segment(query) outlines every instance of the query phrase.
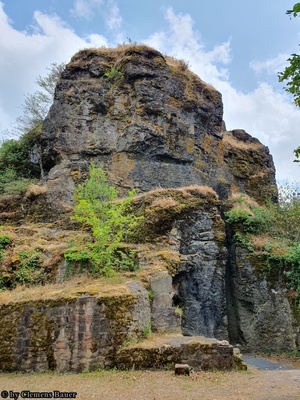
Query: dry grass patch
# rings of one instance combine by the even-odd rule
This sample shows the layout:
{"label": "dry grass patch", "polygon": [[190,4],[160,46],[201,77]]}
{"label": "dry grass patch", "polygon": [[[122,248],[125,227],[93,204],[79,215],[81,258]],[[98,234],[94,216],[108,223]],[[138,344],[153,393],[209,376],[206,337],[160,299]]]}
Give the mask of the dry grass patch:
{"label": "dry grass patch", "polygon": [[106,297],[127,294],[130,292],[126,285],[127,281],[124,277],[119,274],[111,278],[102,277],[98,279],[94,279],[83,275],[74,277],[74,278],[59,284],[46,284],[43,286],[37,286],[28,288],[23,286],[18,286],[13,290],[0,292],[0,305],[23,302],[64,299],[74,299],[83,294],[87,294],[99,297]]}
{"label": "dry grass patch", "polygon": [[146,199],[152,201],[152,205],[157,198],[164,199],[171,199],[183,198],[183,199],[195,197],[214,197],[218,200],[218,195],[212,188],[208,186],[191,185],[186,187],[174,188],[168,188],[166,189],[160,188],[152,190],[144,194],[139,195],[134,198],[133,201],[137,202],[141,199]]}
{"label": "dry grass patch", "polygon": [[224,145],[230,147],[237,148],[241,150],[253,150],[255,151],[262,148],[263,146],[262,144],[257,142],[257,143],[246,142],[239,140],[235,137],[233,136],[231,132],[225,132],[223,137],[223,141]]}
{"label": "dry grass patch", "polygon": [[283,257],[287,254],[290,249],[288,243],[288,241],[284,241],[282,238],[279,240],[270,236],[266,234],[257,234],[253,235],[250,235],[251,244],[254,249],[255,250],[261,252],[267,252],[271,251],[274,256],[279,257]]}
{"label": "dry grass patch", "polygon": [[[124,43],[119,45],[114,48],[105,47],[84,49],[73,56],[69,65],[70,66],[74,66],[82,64],[83,60],[85,65],[89,65],[89,63],[95,62],[94,57],[101,57],[105,58],[107,62],[117,64],[121,63],[124,58],[130,56],[134,54],[142,56],[150,57],[157,56],[163,57],[160,52],[155,49],[145,45],[141,44]],[[104,59],[100,61],[103,63]]]}
{"label": "dry grass patch", "polygon": [[151,206],[154,207],[158,207],[164,209],[176,206],[177,204],[177,202],[171,197],[163,197],[161,198],[156,198],[153,202]]}
{"label": "dry grass patch", "polygon": [[45,194],[47,191],[47,187],[44,185],[31,184],[27,189],[24,196],[24,200],[28,199],[29,198],[36,197]]}
{"label": "dry grass patch", "polygon": [[84,400],[88,399],[95,400],[130,400],[139,399],[148,400],[159,399],[168,400],[181,399],[196,400],[200,399],[211,400],[252,400],[283,399],[296,400],[300,398],[299,377],[299,371],[259,371],[253,369],[245,372],[225,372],[221,371],[193,373],[189,377],[183,376],[175,376],[173,371],[97,371],[90,373],[70,374],[46,373],[15,373],[11,374],[5,373],[0,374],[0,387],[20,392],[25,389],[34,392],[50,392],[54,390],[59,390],[63,392],[77,392],[76,400]]}
{"label": "dry grass patch", "polygon": [[255,208],[261,208],[261,206],[252,198],[245,194],[238,192],[233,192],[227,202],[228,207],[237,209],[241,211],[246,211],[249,215],[253,215],[252,209]]}

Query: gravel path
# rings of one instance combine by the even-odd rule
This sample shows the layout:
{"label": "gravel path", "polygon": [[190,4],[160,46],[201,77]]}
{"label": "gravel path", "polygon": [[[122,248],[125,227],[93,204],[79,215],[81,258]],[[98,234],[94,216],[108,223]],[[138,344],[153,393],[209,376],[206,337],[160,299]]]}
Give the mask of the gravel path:
{"label": "gravel path", "polygon": [[260,370],[265,370],[265,371],[269,370],[273,371],[274,370],[278,371],[281,370],[281,371],[288,370],[292,370],[296,369],[290,366],[278,363],[270,362],[264,358],[258,356],[248,355],[243,355],[243,360],[249,365],[247,366],[252,366]]}

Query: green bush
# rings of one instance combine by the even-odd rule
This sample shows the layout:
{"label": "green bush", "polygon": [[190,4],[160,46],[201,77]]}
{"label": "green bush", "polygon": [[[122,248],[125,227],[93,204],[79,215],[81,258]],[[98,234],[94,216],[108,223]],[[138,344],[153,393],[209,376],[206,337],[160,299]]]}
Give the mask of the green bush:
{"label": "green bush", "polygon": [[0,261],[1,263],[4,259],[6,254],[5,249],[11,242],[11,240],[9,236],[7,235],[0,235]]}
{"label": "green bush", "polygon": [[124,73],[117,67],[112,66],[109,71],[108,71],[103,75],[109,79],[117,81],[122,81],[124,78]]}
{"label": "green bush", "polygon": [[255,236],[261,233],[270,237],[270,241],[266,243],[263,249],[261,249],[261,255],[265,261],[265,270],[270,274],[276,272],[274,268],[278,271],[283,271],[289,281],[290,286],[300,293],[300,230],[299,226],[300,218],[300,202],[296,192],[298,192],[297,185],[292,186],[286,186],[278,191],[280,194],[278,203],[271,203],[264,207],[251,206],[248,198],[242,195],[238,198],[234,207],[229,211],[225,213],[226,222],[232,224],[234,232],[234,242],[252,252],[254,251],[253,241]]}
{"label": "green bush", "polygon": [[269,228],[272,218],[269,211],[261,207],[254,207],[250,210],[245,209],[242,207],[237,206],[228,212],[225,213],[226,221],[231,224],[238,224],[242,225],[244,232],[255,233],[266,232]]}
{"label": "green bush", "polygon": [[[36,285],[40,284],[44,279],[46,275],[46,272],[42,262],[40,248],[29,250],[20,250],[18,254],[17,260],[15,261],[13,269],[10,271],[3,270],[0,274],[0,290],[4,290],[10,288],[14,288],[18,284],[29,286]],[[5,252],[4,248],[11,243],[11,239],[7,236],[0,236],[0,261],[5,258]]]}
{"label": "green bush", "polygon": [[1,192],[8,195],[18,195],[24,193],[29,186],[33,181],[34,180],[23,178],[16,179],[5,183],[6,184],[1,185],[1,176],[0,179],[0,194]]}
{"label": "green bush", "polygon": [[296,290],[300,293],[300,243],[297,243],[292,247],[288,253],[285,258],[291,267],[287,272],[286,270],[286,274],[289,279],[292,288]]}
{"label": "green bush", "polygon": [[35,249],[33,250],[27,250],[29,251],[21,250],[19,253],[19,263],[18,268],[14,272],[15,283],[23,284],[29,286],[36,285],[41,283],[45,277],[45,270],[42,264],[40,253],[40,249]]}
{"label": "green bush", "polygon": [[9,236],[7,235],[0,235],[0,250],[4,249],[7,245],[11,243],[11,240]]}
{"label": "green bush", "polygon": [[279,238],[283,238],[287,239],[290,243],[300,242],[300,230],[299,226],[300,216],[300,202],[297,196],[297,192],[294,187],[288,186],[284,187],[286,188],[281,188],[281,192],[278,204],[269,204],[268,209],[272,217],[272,225],[269,226],[268,231],[272,236]]}
{"label": "green bush", "polygon": [[21,136],[18,140],[12,139],[3,141],[0,147],[0,194],[18,194],[24,191],[33,178],[39,177],[40,172],[38,167],[30,162],[30,150],[40,131],[40,126],[34,130]]}
{"label": "green bush", "polygon": [[99,274],[112,275],[115,271],[134,270],[136,267],[134,260],[134,251],[130,250],[125,251],[124,244],[129,242],[135,231],[143,222],[143,217],[137,217],[132,210],[131,202],[135,192],[131,191],[126,199],[117,202],[117,192],[115,188],[109,184],[104,172],[101,168],[97,168],[91,163],[89,171],[89,179],[83,184],[78,185],[75,194],[75,206],[73,219],[87,226],[91,231],[95,242],[86,244],[84,249],[75,246],[68,249],[65,253],[65,257],[68,263],[75,263],[81,267],[86,267],[91,274],[95,275]]}

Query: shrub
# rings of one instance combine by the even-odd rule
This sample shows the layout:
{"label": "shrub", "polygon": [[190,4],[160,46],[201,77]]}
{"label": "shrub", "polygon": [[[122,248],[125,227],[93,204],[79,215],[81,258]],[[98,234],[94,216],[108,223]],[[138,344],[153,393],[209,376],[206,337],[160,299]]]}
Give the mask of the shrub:
{"label": "shrub", "polygon": [[[286,186],[280,189],[279,203],[271,203],[264,207],[258,207],[246,196],[242,195],[237,198],[233,207],[230,211],[225,213],[227,223],[232,224],[235,232],[234,237],[235,243],[245,248],[251,252],[258,249],[257,243],[264,239],[265,241],[268,234],[269,240],[260,249],[262,255],[265,260],[265,270],[270,274],[278,271],[283,270],[289,281],[290,286],[300,294],[300,230],[299,226],[300,216],[300,202],[297,194],[298,190],[296,185],[292,186]],[[261,233],[265,234],[262,236],[256,236]]]}
{"label": "shrub", "polygon": [[24,284],[28,286],[39,284],[42,282],[45,276],[45,270],[42,264],[40,256],[40,249],[35,249],[33,250],[23,250],[19,251],[19,263],[18,267],[14,272],[15,282],[20,284]]}
{"label": "shrub", "polygon": [[258,233],[267,231],[272,218],[268,210],[261,207],[254,207],[250,209],[246,209],[241,206],[237,206],[228,212],[225,213],[226,222],[233,224],[239,224],[243,226],[244,231],[251,233]]}
{"label": "shrub", "polygon": [[287,262],[291,265],[291,269],[287,271],[286,270],[286,274],[289,279],[292,288],[296,290],[300,293],[300,243],[297,243],[292,247],[288,253],[285,258]]}
{"label": "shrub", "polygon": [[7,235],[0,235],[0,262],[2,262],[5,257],[6,254],[5,249],[11,242],[11,240],[9,236]]}
{"label": "shrub", "polygon": [[4,249],[7,245],[11,243],[11,240],[9,236],[7,235],[0,235],[0,250]]}
{"label": "shrub", "polygon": [[39,127],[23,135],[18,140],[12,139],[4,141],[0,147],[0,194],[18,194],[25,190],[33,178],[39,177],[40,172],[38,167],[30,162],[30,150],[41,128]]}
{"label": "shrub", "polygon": [[89,171],[89,179],[83,184],[79,184],[75,193],[75,206],[73,219],[87,226],[91,231],[95,241],[86,245],[84,250],[77,247],[70,248],[65,253],[65,257],[69,263],[79,263],[81,267],[87,267],[90,273],[94,275],[98,274],[111,275],[114,271],[129,270],[134,270],[136,267],[134,261],[134,251],[130,250],[125,251],[123,243],[130,241],[130,237],[134,236],[134,232],[143,221],[143,217],[139,217],[135,216],[132,210],[131,203],[132,198],[136,193],[133,191],[129,192],[129,196],[121,201],[117,201],[117,192],[115,188],[109,184],[104,172],[101,168],[97,168],[91,163]]}

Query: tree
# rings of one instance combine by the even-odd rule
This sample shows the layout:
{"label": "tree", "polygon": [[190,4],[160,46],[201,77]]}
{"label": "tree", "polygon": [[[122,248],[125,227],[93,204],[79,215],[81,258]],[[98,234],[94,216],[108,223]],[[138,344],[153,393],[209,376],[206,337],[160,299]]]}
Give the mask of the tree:
{"label": "tree", "polygon": [[26,96],[24,104],[22,105],[23,115],[17,118],[17,129],[19,133],[23,134],[37,128],[42,123],[46,116],[53,101],[55,88],[60,76],[65,67],[65,64],[52,63],[50,67],[46,69],[50,72],[45,77],[39,76],[36,81],[40,89],[31,94]]}
{"label": "tree", "polygon": [[291,15],[293,15],[295,18],[298,14],[299,12],[300,14],[300,3],[296,3],[293,7],[293,9],[291,10],[287,10],[286,14]]}
{"label": "tree", "polygon": [[[285,68],[283,72],[279,72],[278,76],[280,82],[286,81],[286,85],[285,90],[293,96],[294,100],[294,104],[300,108],[300,54],[293,53],[288,59],[289,65]],[[291,10],[287,10],[286,14],[296,17],[300,14],[300,3],[296,3]],[[300,162],[300,146],[293,151],[296,157],[295,162]]]}
{"label": "tree", "polygon": [[85,244],[83,249],[76,247],[71,248],[65,252],[65,258],[70,262],[78,262],[86,265],[92,274],[98,274],[111,275],[114,270],[119,270],[134,269],[135,265],[132,256],[132,251],[126,252],[123,245],[136,235],[143,220],[142,216],[138,217],[133,213],[131,204],[132,198],[135,194],[135,191],[130,191],[127,198],[121,200],[117,200],[117,192],[115,188],[109,184],[103,170],[91,163],[89,170],[89,178],[84,184],[79,184],[75,192],[75,203],[73,219],[87,226],[91,231],[94,238],[94,243]]}
{"label": "tree", "polygon": [[29,179],[39,177],[40,173],[39,166],[35,165],[30,162],[30,151],[37,138],[39,135],[42,123],[46,116],[53,101],[54,94],[56,85],[61,73],[64,68],[64,64],[59,64],[53,63],[48,69],[49,73],[45,77],[39,76],[36,81],[40,89],[34,93],[26,96],[25,101],[22,107],[23,111],[23,115],[18,118],[16,122],[16,129],[19,139],[8,139],[3,141],[0,147],[0,194],[7,193],[14,188],[14,184],[19,183],[15,187],[22,188],[29,184]]}

